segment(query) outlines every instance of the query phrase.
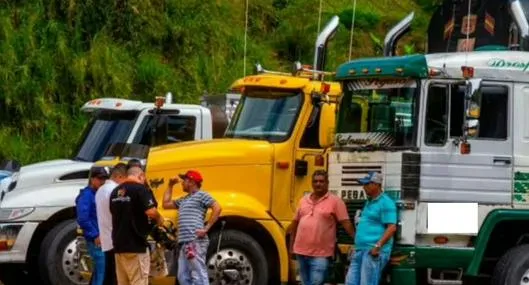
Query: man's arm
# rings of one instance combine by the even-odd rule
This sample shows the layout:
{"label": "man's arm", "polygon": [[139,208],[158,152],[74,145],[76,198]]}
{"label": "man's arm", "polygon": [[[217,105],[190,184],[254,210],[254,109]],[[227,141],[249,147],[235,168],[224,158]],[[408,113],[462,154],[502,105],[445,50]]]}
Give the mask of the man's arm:
{"label": "man's arm", "polygon": [[381,222],[386,225],[386,229],[382,237],[377,243],[375,247],[371,252],[372,255],[378,255],[378,251],[391,239],[397,230],[397,210],[395,202],[390,202],[383,206],[381,217]]}
{"label": "man's arm", "polygon": [[97,221],[95,225],[90,218],[90,205],[91,203],[88,197],[83,193],[78,199],[76,207],[77,217],[77,221],[79,225],[87,237],[95,240],[99,236],[99,232],[97,226]]}
{"label": "man's arm", "polygon": [[170,180],[168,187],[165,192],[163,198],[163,202],[162,204],[164,209],[176,209],[178,208],[176,203],[175,202],[171,200],[172,196],[172,193],[174,185]]}
{"label": "man's arm", "polygon": [[396,224],[387,224],[386,227],[386,229],[381,239],[380,239],[378,243],[379,247],[380,247],[384,246],[387,242],[395,233],[397,229],[397,228]]}
{"label": "man's arm", "polygon": [[345,230],[349,235],[350,236],[354,238],[355,234],[354,226],[353,225],[351,221],[348,213],[347,208],[343,200],[339,199],[336,204],[335,213],[337,221],[342,225]]}
{"label": "man's arm", "polygon": [[348,220],[344,220],[340,221],[340,223],[345,230],[349,235],[350,236],[354,238],[355,236],[355,232],[354,227],[350,219],[346,219]]}
{"label": "man's arm", "polygon": [[163,223],[163,218],[156,208],[155,207],[151,207],[151,208],[145,211],[145,214],[150,218],[155,221],[158,225],[162,225]]}
{"label": "man's arm", "polygon": [[222,210],[221,206],[220,205],[217,201],[214,201],[210,208],[212,209],[212,214],[208,222],[207,223],[205,228],[206,232],[210,230],[211,227],[215,224],[219,217]]}
{"label": "man's arm", "polygon": [[156,221],[158,225],[162,225],[163,223],[163,218],[156,208],[154,202],[153,197],[148,189],[143,186],[142,187],[141,192],[139,192],[139,196],[140,202],[143,207],[145,210],[145,214],[152,220]]}

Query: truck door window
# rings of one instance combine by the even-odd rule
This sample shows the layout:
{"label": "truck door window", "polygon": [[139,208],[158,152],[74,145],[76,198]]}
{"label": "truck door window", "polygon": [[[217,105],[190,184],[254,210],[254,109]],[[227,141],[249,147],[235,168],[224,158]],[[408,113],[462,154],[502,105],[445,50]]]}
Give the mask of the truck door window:
{"label": "truck door window", "polygon": [[448,124],[448,90],[446,85],[436,85],[438,84],[429,86],[426,110],[425,131],[425,144],[431,146],[444,146],[447,140]]}
{"label": "truck door window", "polygon": [[309,119],[300,143],[300,148],[308,148],[317,149],[321,148],[319,140],[319,131],[321,108],[318,106],[313,108]]}
{"label": "truck door window", "polygon": [[481,103],[478,133],[477,136],[478,139],[494,139],[503,140],[507,139],[508,119],[508,103],[509,89],[505,86],[483,86],[481,90]]}
{"label": "truck door window", "polygon": [[[168,134],[167,143],[171,143],[178,142],[194,140],[195,139],[196,117],[192,116],[168,116]],[[136,143],[146,145],[151,145],[151,133],[149,128],[153,119],[151,115],[145,116],[143,121],[139,128],[133,143]]]}
{"label": "truck door window", "polygon": [[[426,112],[425,144],[432,146],[444,146],[447,140],[446,135],[449,129],[450,138],[459,138],[462,134],[462,128],[464,120],[464,92],[465,88],[462,84],[457,84],[450,85],[448,94],[446,85],[440,85],[436,84],[431,86],[429,90]],[[508,117],[508,88],[504,86],[483,86],[481,89],[481,107],[478,134],[470,139],[507,139]]]}
{"label": "truck door window", "polygon": [[176,142],[191,141],[195,139],[195,135],[196,117],[192,116],[169,116],[168,121],[168,143]]}

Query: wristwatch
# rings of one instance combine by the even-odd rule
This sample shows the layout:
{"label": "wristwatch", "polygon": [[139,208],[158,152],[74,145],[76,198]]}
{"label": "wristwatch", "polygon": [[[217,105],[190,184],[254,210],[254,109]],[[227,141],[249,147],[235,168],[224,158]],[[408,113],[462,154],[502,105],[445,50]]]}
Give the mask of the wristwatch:
{"label": "wristwatch", "polygon": [[377,242],[375,245],[375,249],[376,248],[380,249],[381,247],[380,243]]}

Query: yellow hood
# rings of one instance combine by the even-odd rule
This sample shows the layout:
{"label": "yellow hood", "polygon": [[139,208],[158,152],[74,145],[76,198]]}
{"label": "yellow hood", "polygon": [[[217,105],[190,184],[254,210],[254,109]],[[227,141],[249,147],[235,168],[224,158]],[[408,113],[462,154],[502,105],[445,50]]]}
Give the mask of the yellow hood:
{"label": "yellow hood", "polygon": [[155,172],[178,168],[197,168],[217,166],[254,165],[269,165],[273,163],[273,145],[266,141],[259,141],[235,139],[216,139],[205,141],[195,141],[161,146],[159,147],[151,148],[147,162],[147,172]]}

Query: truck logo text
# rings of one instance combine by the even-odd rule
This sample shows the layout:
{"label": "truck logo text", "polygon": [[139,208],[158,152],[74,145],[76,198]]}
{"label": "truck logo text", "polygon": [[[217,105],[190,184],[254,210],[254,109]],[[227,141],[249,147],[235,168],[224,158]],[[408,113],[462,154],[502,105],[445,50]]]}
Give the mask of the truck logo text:
{"label": "truck logo text", "polygon": [[355,138],[351,135],[344,136],[344,135],[339,134],[336,136],[336,140],[339,145],[365,145],[370,143],[370,140],[366,138]]}
{"label": "truck logo text", "polygon": [[357,200],[361,201],[366,200],[366,195],[364,191],[359,189],[357,190],[330,190],[330,192],[339,197],[343,200],[346,201],[353,201]]}
{"label": "truck logo text", "polygon": [[490,60],[489,59],[488,65],[495,68],[513,68],[520,69],[525,72],[529,69],[529,60],[528,62],[518,61],[509,61],[502,59],[495,58]]}

